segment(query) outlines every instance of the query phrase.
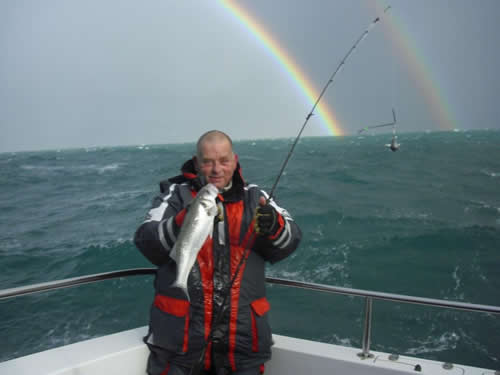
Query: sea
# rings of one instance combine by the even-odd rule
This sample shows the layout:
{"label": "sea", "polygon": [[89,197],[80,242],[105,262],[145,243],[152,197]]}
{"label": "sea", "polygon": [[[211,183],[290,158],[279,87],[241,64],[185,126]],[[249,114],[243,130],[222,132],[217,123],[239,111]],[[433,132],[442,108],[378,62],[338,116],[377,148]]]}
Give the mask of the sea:
{"label": "sea", "polygon": [[[288,210],[303,231],[303,239],[298,249],[288,258],[267,268],[267,276],[337,286],[478,304],[500,306],[500,130],[495,130],[403,133],[399,135],[400,149],[394,153],[383,145],[391,141],[391,134],[366,134],[338,137],[303,137],[298,143],[275,190],[276,201]],[[193,156],[195,143],[122,146],[7,153],[0,153],[0,289],[123,269],[152,267],[133,244],[133,233],[143,221],[162,180],[178,174],[181,164]],[[153,276],[132,276],[8,299],[0,300],[0,361],[68,344],[146,325],[153,294]],[[371,349],[493,369],[500,369],[500,315],[472,312],[374,300]],[[365,298],[268,285],[268,297],[271,304],[270,319],[274,333],[360,348],[362,340]],[[295,138],[243,140],[234,142],[245,180],[259,185],[269,193]]]}

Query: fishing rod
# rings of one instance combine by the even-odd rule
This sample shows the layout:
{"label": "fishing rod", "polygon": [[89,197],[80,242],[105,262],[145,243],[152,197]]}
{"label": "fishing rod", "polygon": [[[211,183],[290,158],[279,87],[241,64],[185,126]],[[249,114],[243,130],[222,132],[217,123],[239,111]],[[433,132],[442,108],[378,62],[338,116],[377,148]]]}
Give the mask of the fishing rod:
{"label": "fishing rod", "polygon": [[[313,115],[316,108],[326,91],[330,84],[332,84],[334,79],[336,75],[342,68],[345,64],[346,61],[356,48],[361,41],[366,38],[366,37],[373,27],[380,21],[380,17],[376,17],[370,24],[368,27],[355,42],[341,61],[323,88],[321,92],[309,113],[308,113],[302,126],[292,145],[290,150],[284,162],[272,187],[268,200],[269,201],[273,198],[275,190],[282,175],[294,150],[299,139],[309,120]],[[392,7],[388,5],[384,10],[384,15]]]}
{"label": "fishing rod", "polygon": [[[217,327],[221,321],[227,306],[227,300],[233,285],[238,276],[242,266],[248,257],[250,248],[256,236],[256,232],[252,229],[243,253],[239,261],[236,269],[225,291],[222,303],[216,315],[204,345],[200,354],[200,358],[191,366],[189,375],[200,375],[204,365],[204,359],[209,343],[213,341],[214,327]],[[356,48],[359,43],[365,38],[370,31],[380,19],[380,17],[376,17],[356,41],[342,60],[327,82],[306,118],[285,160],[270,192],[267,202],[271,200],[274,195],[274,192],[287,164],[302,133],[306,125],[324,94],[336,75],[345,63],[348,58]],[[384,11],[384,14],[392,7],[388,6]]]}

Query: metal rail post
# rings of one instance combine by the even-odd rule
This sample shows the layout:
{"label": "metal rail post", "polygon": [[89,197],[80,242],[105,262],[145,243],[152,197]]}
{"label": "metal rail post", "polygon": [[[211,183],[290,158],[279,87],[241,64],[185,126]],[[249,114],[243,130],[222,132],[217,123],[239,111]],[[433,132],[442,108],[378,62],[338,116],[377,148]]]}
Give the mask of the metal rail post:
{"label": "metal rail post", "polygon": [[372,297],[366,297],[365,302],[365,316],[363,333],[362,344],[362,352],[357,354],[361,359],[371,358],[375,355],[369,353],[370,348],[371,336],[372,314]]}

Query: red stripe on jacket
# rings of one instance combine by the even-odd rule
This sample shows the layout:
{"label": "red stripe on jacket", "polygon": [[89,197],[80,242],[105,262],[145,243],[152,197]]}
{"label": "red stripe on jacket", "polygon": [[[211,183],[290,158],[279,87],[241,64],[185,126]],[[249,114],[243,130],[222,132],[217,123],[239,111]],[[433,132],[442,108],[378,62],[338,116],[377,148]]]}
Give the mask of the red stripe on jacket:
{"label": "red stripe on jacket", "polygon": [[274,240],[278,238],[278,237],[282,232],[285,226],[285,224],[283,216],[281,214],[277,213],[278,223],[279,225],[278,229],[275,234],[269,237],[271,239],[269,240]]}
{"label": "red stripe on jacket", "polygon": [[[187,208],[184,208],[176,214],[175,218],[175,222],[178,227],[181,227],[187,213]],[[194,190],[190,192],[193,198],[195,197],[197,193]]]}
{"label": "red stripe on jacket", "polygon": [[252,351],[254,352],[258,352],[258,333],[257,324],[254,312],[251,312],[252,335]]}
{"label": "red stripe on jacket", "polygon": [[257,324],[257,320],[256,315],[260,317],[267,313],[270,309],[270,305],[266,297],[263,297],[258,299],[251,302],[251,306],[252,312],[251,310],[252,330],[252,352],[259,352],[258,343],[258,338],[259,334]]}
{"label": "red stripe on jacket", "polygon": [[[241,223],[243,212],[243,202],[239,202],[235,204],[231,204],[226,206],[228,225],[229,223],[230,241],[230,270],[231,280],[233,278],[244,251],[244,249],[239,243]],[[245,266],[245,262],[240,269],[237,277],[234,282],[230,292],[230,307],[229,332],[229,361],[233,371],[236,370],[234,354],[236,343],[237,322],[238,310],[238,304],[240,293],[241,281]]]}
{"label": "red stripe on jacket", "polygon": [[158,294],[154,298],[154,305],[163,311],[169,314],[173,315],[177,317],[185,317],[184,333],[183,348],[183,352],[187,352],[188,348],[188,341],[189,319],[189,301],[185,300],[182,300]]}
{"label": "red stripe on jacket", "polygon": [[162,371],[161,375],[167,375],[169,371],[170,367],[170,363],[167,363],[167,365],[163,372]]}
{"label": "red stripe on jacket", "polygon": [[[239,243],[241,223],[244,209],[243,202],[239,202],[236,204],[226,205],[227,217],[229,221],[229,227],[231,246],[230,257],[230,269],[231,279],[233,278],[246,248],[251,249],[250,238],[252,231],[248,230],[241,244]],[[231,289],[230,300],[229,340],[229,351],[228,356],[232,371],[236,371],[235,358],[236,337],[237,329],[237,322],[241,284],[246,262],[244,262],[240,268],[237,276]],[[246,254],[247,259],[250,250]]]}

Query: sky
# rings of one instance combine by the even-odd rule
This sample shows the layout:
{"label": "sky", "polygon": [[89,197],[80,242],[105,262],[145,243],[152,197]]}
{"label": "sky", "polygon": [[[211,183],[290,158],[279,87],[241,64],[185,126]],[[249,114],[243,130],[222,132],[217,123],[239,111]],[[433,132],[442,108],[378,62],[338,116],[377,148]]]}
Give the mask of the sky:
{"label": "sky", "polygon": [[[392,107],[396,111],[398,132],[500,129],[499,79],[500,0],[465,1],[461,0],[247,0],[231,1],[199,0],[105,0],[1,0],[0,5],[0,152],[107,146],[195,142],[203,132],[214,129],[225,131],[235,140],[293,137],[297,135],[321,90],[361,35],[368,29],[366,36],[349,55],[329,86],[304,131],[303,136],[351,136],[362,128],[392,121]],[[371,132],[391,131],[385,127]],[[369,28],[376,17],[381,19]]]}

